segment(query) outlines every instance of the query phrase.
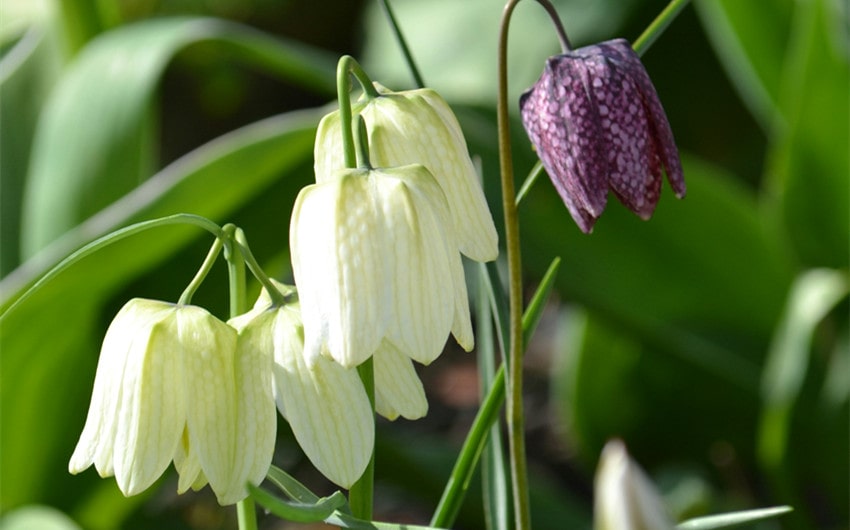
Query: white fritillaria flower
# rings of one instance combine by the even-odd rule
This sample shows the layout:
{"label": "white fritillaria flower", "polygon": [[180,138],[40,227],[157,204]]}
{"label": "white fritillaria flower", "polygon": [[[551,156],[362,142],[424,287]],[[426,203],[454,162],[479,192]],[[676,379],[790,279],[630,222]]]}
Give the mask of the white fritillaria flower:
{"label": "white fritillaria flower", "polygon": [[[458,121],[447,104],[438,93],[430,89],[393,92],[375,83],[380,95],[354,105],[353,112],[359,112],[366,122],[371,163],[375,167],[395,167],[421,163],[430,171],[447,197],[459,250],[469,258],[479,261],[492,261],[498,256],[498,238],[496,229]],[[334,171],[344,168],[342,140],[339,112],[335,111],[325,116],[319,125],[314,151],[316,182],[322,183],[333,178]]]}
{"label": "white fritillaria flower", "polygon": [[[320,358],[313,366],[309,366],[303,356],[303,332],[300,307],[297,301],[278,307],[273,306],[267,293],[263,291],[252,311],[232,319],[229,323],[239,331],[239,350],[244,355],[253,352],[274,352],[273,389],[279,411],[288,420],[297,441],[316,468],[329,479],[341,487],[348,488],[361,476],[369,461],[374,444],[374,419],[366,392],[355,369],[347,369],[327,358]],[[295,292],[293,288],[276,283],[281,293],[288,294]]]}
{"label": "white fritillaria flower", "polygon": [[352,169],[339,171],[330,179],[303,189],[295,201],[290,228],[290,241],[294,274],[300,297],[305,334],[305,355],[312,364],[323,352],[347,368],[357,366],[375,354],[376,358],[402,355],[427,365],[441,353],[449,332],[468,351],[473,345],[471,322],[461,260],[446,198],[433,176],[421,164],[389,169]]}
{"label": "white fritillaria flower", "polygon": [[672,530],[674,527],[654,486],[635,462],[631,460],[622,442],[617,439],[607,443],[602,453],[595,481],[595,489],[594,526],[595,530]]}
{"label": "white fritillaria flower", "polygon": [[173,460],[180,476],[178,489],[181,493],[189,487],[199,488],[208,482],[222,505],[235,503],[247,496],[245,482],[257,484],[264,478],[271,462],[275,432],[274,404],[269,381],[272,362],[270,355],[236,355],[237,332],[200,307],[133,298],[119,312],[107,330],[98,365],[89,412],[81,437],[69,463],[70,473],[79,473],[93,464],[102,477],[115,476],[120,490],[127,496],[139,493],[152,485]]}

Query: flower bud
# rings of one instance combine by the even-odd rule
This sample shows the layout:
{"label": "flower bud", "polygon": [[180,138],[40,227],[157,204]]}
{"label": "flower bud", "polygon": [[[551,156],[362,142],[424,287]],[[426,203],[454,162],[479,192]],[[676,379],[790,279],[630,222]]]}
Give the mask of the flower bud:
{"label": "flower bud", "polygon": [[520,105],[523,124],[551,180],[580,229],[589,233],[605,208],[609,188],[631,210],[645,220],[651,217],[660,195],[663,168],[677,197],[682,198],[686,192],[682,169],[670,126],[653,85],[640,60],[626,40],[616,39],[549,58],[542,75],[535,85],[521,96]]}
{"label": "flower bud", "polygon": [[604,446],[595,480],[594,530],[672,530],[673,526],[656,489],[636,463],[630,459],[622,442],[615,439]]}

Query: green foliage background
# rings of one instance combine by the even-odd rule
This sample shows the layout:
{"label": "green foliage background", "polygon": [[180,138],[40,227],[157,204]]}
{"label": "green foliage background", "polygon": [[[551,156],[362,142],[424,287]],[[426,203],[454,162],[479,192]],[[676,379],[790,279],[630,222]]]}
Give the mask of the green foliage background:
{"label": "green foliage background", "polygon": [[[689,194],[679,202],[666,189],[653,220],[645,224],[613,201],[591,236],[580,234],[548,182],[540,182],[520,208],[526,282],[534,286],[554,256],[563,258],[553,309],[530,350],[546,362],[528,367],[533,397],[547,405],[530,416],[544,425],[530,431],[534,520],[538,528],[590,527],[590,485],[596,458],[606,439],[619,436],[664,489],[671,506],[680,517],[778,504],[794,505],[794,514],[764,528],[848,528],[850,449],[850,340],[847,303],[850,232],[850,109],[848,15],[846,4],[824,0],[695,0],[644,56],[681,148]],[[4,311],[32,282],[77,247],[129,223],[182,211],[242,225],[259,259],[279,278],[290,279],[287,241],[289,212],[297,191],[312,179],[312,145],[316,123],[334,97],[336,60],[342,52],[358,57],[373,78],[396,90],[413,83],[375,1],[246,1],[69,0],[37,2],[7,0],[0,5],[0,282]],[[10,527],[12,510],[36,504],[56,508],[86,528],[215,528],[232,524],[204,493],[177,499],[171,475],[160,490],[127,500],[92,472],[71,478],[65,466],[84,422],[101,336],[118,307],[131,295],[175,300],[202,260],[209,238],[193,229],[169,227],[134,237],[83,260],[3,317],[0,341],[0,509]],[[502,2],[494,0],[396,0],[394,8],[428,84],[446,96],[461,120],[472,153],[482,159],[486,191],[499,218],[495,127],[495,43]],[[415,424],[382,424],[378,452],[379,510],[405,509],[427,520],[450,468],[459,437],[437,419]],[[556,3],[575,45],[622,36],[634,40],[666,3],[658,0],[563,0]],[[559,49],[543,11],[521,3],[510,36],[511,90],[515,98],[536,80],[545,58]],[[224,315],[226,287],[213,276],[195,301]],[[536,161],[518,121],[513,126],[517,174],[523,175]],[[275,460],[310,475],[285,426],[281,426],[282,447]],[[478,495],[461,514],[461,528],[482,528]],[[434,393],[431,414],[446,417]]]}

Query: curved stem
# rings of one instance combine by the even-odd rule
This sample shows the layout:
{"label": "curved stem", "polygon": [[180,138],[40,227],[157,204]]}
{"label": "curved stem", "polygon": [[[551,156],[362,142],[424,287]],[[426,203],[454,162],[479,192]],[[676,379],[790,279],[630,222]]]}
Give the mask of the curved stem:
{"label": "curved stem", "polygon": [[249,247],[244,233],[242,229],[237,227],[234,233],[234,243],[239,250],[249,270],[260,283],[269,295],[273,305],[277,307],[283,306],[291,301],[293,295],[284,295],[260,266]]}
{"label": "curved stem", "polygon": [[120,229],[103,236],[91,242],[72,253],[53,267],[4,310],[0,320],[8,313],[31,296],[35,292],[62,272],[80,260],[111,244],[149,229],[170,225],[181,224],[190,224],[199,227],[220,238],[223,230],[213,221],[197,215],[183,213],[141,222]]}
{"label": "curved stem", "polygon": [[191,303],[191,298],[203,282],[218,256],[223,246],[223,237],[217,237],[213,243],[204,261],[198,271],[183,292],[178,300],[178,305],[187,305]]}
{"label": "curved stem", "polygon": [[353,57],[346,55],[339,60],[337,71],[337,85],[338,101],[340,109],[340,120],[343,143],[345,167],[350,168],[356,167],[356,162],[354,138],[352,128],[352,114],[350,97],[351,83],[349,74],[354,74],[360,83],[367,97],[371,98],[380,97],[373,84],[362,68]]}
{"label": "curved stem", "polygon": [[389,22],[407,64],[410,70],[417,88],[424,88],[425,84],[420,72],[413,58],[410,50],[389,4],[389,0],[380,0],[380,4]]}
{"label": "curved stem", "polygon": [[572,46],[567,36],[566,32],[554,6],[553,6],[549,0],[536,0],[546,10],[554,24],[558,35],[562,50],[564,54],[568,53],[572,50]]}
{"label": "curved stem", "polygon": [[500,27],[498,46],[498,89],[497,110],[499,153],[508,269],[509,305],[509,332],[507,420],[511,474],[513,487],[515,526],[517,530],[526,530],[530,528],[530,517],[526,458],[525,451],[522,388],[522,291],[519,223],[514,188],[514,177],[509,126],[507,72],[507,41],[510,19],[515,7],[520,0],[509,0],[504,9]]}
{"label": "curved stem", "polygon": [[362,116],[358,115],[356,121],[357,130],[355,136],[355,146],[359,162],[358,167],[368,170],[372,168],[370,157],[368,138],[368,133],[365,121]]}

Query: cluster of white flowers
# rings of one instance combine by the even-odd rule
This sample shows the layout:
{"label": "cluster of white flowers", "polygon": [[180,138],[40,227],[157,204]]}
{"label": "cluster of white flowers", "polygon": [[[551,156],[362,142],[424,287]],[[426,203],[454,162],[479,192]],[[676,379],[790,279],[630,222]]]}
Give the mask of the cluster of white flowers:
{"label": "cluster of white flowers", "polygon": [[265,291],[252,310],[224,323],[200,307],[140,299],[130,300],[113,320],[103,342],[88,418],[68,469],[76,474],[93,464],[102,477],[114,475],[122,493],[133,496],[150,486],[173,461],[179,475],[178,492],[210,485],[222,505],[236,503],[247,496],[246,483],[259,484],[270,467],[276,432],[275,402],[309,459],[330,481],[349,488],[366,469],[374,444],[374,419],[369,399],[355,367],[373,357],[376,411],[389,419],[423,417],[428,402],[412,361],[428,364],[440,355],[450,332],[466,351],[474,346],[461,254],[482,262],[497,258],[497,233],[457,120],[445,102],[431,89],[392,93],[381,88],[381,95],[356,106],[366,119],[375,168],[344,168],[338,112],[328,115],[320,124],[316,144],[316,184],[304,188],[296,201],[289,231],[298,302],[291,287],[275,284],[290,302],[277,306]]}

